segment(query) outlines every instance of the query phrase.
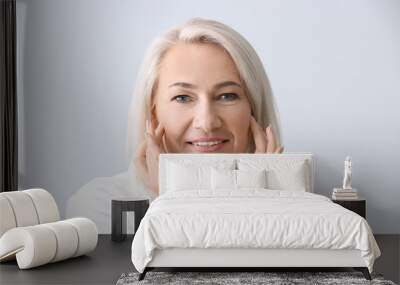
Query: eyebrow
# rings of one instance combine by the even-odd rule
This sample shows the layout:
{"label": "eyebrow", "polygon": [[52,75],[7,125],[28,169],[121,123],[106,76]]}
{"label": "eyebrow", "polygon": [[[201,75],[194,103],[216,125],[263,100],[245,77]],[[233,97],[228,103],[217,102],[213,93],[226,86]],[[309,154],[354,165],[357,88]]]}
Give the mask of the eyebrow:
{"label": "eyebrow", "polygon": [[[214,85],[213,89],[216,90],[224,87],[231,86],[236,86],[240,88],[241,88],[241,85],[233,81],[225,81]],[[176,86],[185,88],[194,89],[198,88],[199,87],[190,83],[184,82],[177,82],[167,86],[170,88]]]}

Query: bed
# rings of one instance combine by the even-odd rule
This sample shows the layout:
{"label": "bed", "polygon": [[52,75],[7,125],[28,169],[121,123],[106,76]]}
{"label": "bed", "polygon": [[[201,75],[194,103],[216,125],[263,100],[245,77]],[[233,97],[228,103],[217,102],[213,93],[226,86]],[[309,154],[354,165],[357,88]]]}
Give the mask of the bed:
{"label": "bed", "polygon": [[131,256],[133,264],[140,274],[139,280],[143,279],[147,271],[157,268],[211,268],[235,268],[244,272],[245,268],[298,267],[350,267],[362,271],[366,279],[371,279],[370,274],[375,259],[381,255],[371,230],[365,219],[333,202],[327,197],[314,193],[315,162],[311,153],[289,153],[287,154],[161,154],[159,168],[160,195],[152,202],[133,239]]}

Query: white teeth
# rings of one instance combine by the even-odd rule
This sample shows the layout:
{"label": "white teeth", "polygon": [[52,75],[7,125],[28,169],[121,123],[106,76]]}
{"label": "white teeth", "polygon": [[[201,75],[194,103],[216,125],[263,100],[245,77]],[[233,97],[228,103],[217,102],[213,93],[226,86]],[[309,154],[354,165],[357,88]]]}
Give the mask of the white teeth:
{"label": "white teeth", "polygon": [[193,145],[202,146],[212,146],[223,142],[221,141],[214,141],[210,142],[193,142]]}

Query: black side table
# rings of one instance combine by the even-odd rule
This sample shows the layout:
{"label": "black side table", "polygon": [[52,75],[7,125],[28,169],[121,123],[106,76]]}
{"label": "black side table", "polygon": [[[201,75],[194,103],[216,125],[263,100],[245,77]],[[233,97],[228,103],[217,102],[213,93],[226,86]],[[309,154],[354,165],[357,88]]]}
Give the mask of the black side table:
{"label": "black side table", "polygon": [[340,200],[332,199],[333,202],[338,204],[345,208],[350,210],[356,213],[361,216],[361,217],[366,218],[366,201],[365,199],[345,200]]}
{"label": "black side table", "polygon": [[146,212],[149,206],[149,200],[145,198],[125,197],[123,198],[116,198],[112,199],[112,218],[112,236],[111,234],[112,241],[122,241],[126,239],[126,212],[134,211],[135,227],[135,234],[140,223]]}

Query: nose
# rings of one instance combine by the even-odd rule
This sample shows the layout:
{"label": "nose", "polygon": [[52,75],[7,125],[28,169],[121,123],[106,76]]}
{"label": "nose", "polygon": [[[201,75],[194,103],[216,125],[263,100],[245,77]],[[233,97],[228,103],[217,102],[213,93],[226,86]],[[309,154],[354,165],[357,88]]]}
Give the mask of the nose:
{"label": "nose", "polygon": [[194,110],[193,127],[196,129],[200,129],[206,133],[210,133],[214,130],[219,128],[222,126],[222,122],[217,110],[214,107],[208,100],[207,102],[203,102],[197,106],[198,107]]}

